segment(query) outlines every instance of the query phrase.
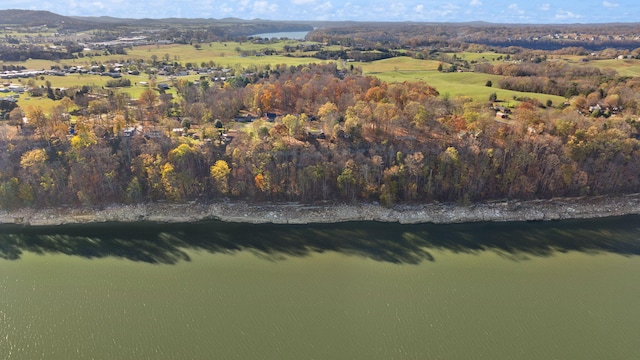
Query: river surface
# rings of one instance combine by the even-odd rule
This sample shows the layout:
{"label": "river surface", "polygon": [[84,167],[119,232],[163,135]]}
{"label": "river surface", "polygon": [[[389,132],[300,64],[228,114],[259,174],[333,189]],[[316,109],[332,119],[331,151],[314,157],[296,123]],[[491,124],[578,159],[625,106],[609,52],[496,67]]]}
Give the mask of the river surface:
{"label": "river surface", "polygon": [[367,222],[305,226],[227,224],[215,222],[183,225],[137,224],[102,224],[33,228],[0,226],[0,359],[498,359],[634,359],[639,357],[640,305],[640,217],[631,216],[587,221],[437,225],[404,225]]}
{"label": "river surface", "polygon": [[257,38],[263,38],[270,39],[274,38],[278,39],[283,38],[295,40],[304,40],[306,36],[310,31],[295,31],[291,32],[283,32],[265,33],[250,35]]}

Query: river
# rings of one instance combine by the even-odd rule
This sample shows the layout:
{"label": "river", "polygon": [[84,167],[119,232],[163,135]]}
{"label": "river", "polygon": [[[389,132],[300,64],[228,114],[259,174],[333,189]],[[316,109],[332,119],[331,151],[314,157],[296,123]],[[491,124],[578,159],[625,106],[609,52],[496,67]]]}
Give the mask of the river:
{"label": "river", "polygon": [[638,357],[637,336],[640,332],[640,216],[626,216],[606,219],[553,222],[491,223],[444,225],[405,225],[362,222],[327,225],[251,225],[214,222],[190,224],[104,224],[40,227],[0,226],[0,358],[5,359],[487,359],[630,359]]}
{"label": "river", "polygon": [[310,31],[293,31],[291,32],[282,32],[266,33],[256,34],[250,36],[257,38],[262,38],[271,39],[273,38],[278,39],[283,38],[295,40],[304,40],[306,36]]}

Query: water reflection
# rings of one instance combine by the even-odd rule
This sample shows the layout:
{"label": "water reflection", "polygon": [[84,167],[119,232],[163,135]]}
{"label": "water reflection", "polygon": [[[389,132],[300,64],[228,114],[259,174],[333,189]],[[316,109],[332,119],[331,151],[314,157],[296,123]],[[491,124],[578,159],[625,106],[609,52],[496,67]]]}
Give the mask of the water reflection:
{"label": "water reflection", "polygon": [[24,251],[42,254],[58,253],[89,258],[115,257],[148,263],[169,264],[191,260],[185,249],[200,250],[215,253],[231,253],[239,251],[250,251],[263,258],[276,261],[292,256],[300,257],[327,251],[334,251],[391,263],[416,264],[426,261],[435,261],[434,249],[465,253],[496,252],[510,259],[522,260],[532,256],[549,256],[556,252],[578,251],[589,253],[606,252],[625,255],[640,255],[640,234],[639,215],[592,220],[576,220],[552,222],[477,223],[446,225],[423,224],[419,225],[406,225],[366,222],[313,225],[277,225],[269,224],[255,225],[215,222],[184,224],[137,223],[131,224],[109,223],[43,227],[25,227],[14,225],[0,225],[0,258],[18,260]]}

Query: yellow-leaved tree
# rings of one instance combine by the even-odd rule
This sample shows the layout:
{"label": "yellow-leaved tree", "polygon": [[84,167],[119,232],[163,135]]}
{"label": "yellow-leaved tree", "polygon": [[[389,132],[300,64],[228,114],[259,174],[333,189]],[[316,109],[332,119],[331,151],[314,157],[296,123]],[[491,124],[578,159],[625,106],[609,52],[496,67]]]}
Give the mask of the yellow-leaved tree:
{"label": "yellow-leaved tree", "polygon": [[223,194],[227,194],[229,190],[229,177],[231,170],[228,164],[225,160],[217,160],[214,165],[210,166],[210,174],[214,181],[216,188],[219,192]]}

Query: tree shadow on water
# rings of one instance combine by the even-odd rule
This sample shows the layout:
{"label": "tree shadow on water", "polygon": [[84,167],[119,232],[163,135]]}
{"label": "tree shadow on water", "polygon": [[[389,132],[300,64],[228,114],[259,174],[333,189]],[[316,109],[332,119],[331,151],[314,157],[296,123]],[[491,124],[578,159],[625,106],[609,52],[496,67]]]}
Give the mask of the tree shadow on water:
{"label": "tree shadow on water", "polygon": [[393,223],[361,222],[309,225],[242,224],[213,221],[189,224],[131,223],[109,223],[39,227],[25,227],[14,225],[0,225],[0,258],[11,260],[19,259],[24,252],[43,254],[64,254],[89,258],[115,257],[140,262],[160,264],[172,264],[190,260],[188,249],[213,253],[235,253],[241,251],[249,251],[265,259],[273,261],[331,251],[385,262],[401,264],[417,264],[427,261],[437,261],[434,252],[443,250],[458,253],[479,254],[490,250],[506,258],[518,261],[534,256],[545,257],[559,252],[612,253],[630,256],[640,254],[640,216],[626,216],[592,220],[573,220],[554,222],[475,223],[444,225],[427,224],[403,225]]}

